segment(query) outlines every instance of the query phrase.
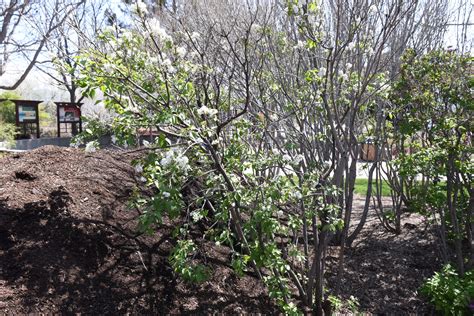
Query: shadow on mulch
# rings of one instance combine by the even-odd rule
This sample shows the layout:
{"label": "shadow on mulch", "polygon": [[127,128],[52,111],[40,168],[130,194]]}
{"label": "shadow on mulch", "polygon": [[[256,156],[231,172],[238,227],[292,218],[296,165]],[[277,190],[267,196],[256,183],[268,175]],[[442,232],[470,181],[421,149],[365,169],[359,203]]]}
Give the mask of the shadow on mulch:
{"label": "shadow on mulch", "polygon": [[[360,235],[352,248],[345,250],[345,271],[340,282],[340,295],[346,300],[352,295],[357,298],[360,304],[360,311],[383,315],[416,313],[414,314],[432,314],[432,308],[418,292],[423,282],[442,266],[433,240],[434,232],[424,229],[421,224],[416,226],[408,223],[400,235],[396,235],[383,230],[380,226],[376,227],[367,227],[364,232]],[[329,284],[336,281],[336,268],[329,271]],[[334,268],[337,263],[337,257],[329,257],[329,261]]]}
{"label": "shadow on mulch", "polygon": [[[189,284],[176,277],[167,259],[174,242],[172,237],[173,225],[169,223],[160,226],[152,236],[137,234],[137,213],[123,209],[127,198],[120,198],[123,194],[122,190],[113,193],[114,174],[103,170],[99,182],[85,176],[76,176],[68,187],[59,186],[52,190],[36,183],[21,188],[26,193],[38,188],[50,191],[46,198],[38,198],[45,193],[38,193],[36,201],[25,203],[23,207],[18,207],[18,196],[13,191],[17,186],[11,184],[12,192],[3,193],[7,198],[0,198],[0,311],[16,314],[41,313],[112,315],[130,314],[141,315],[196,313],[276,313],[277,309],[267,296],[264,286],[255,278],[249,275],[239,280],[227,265],[229,250],[210,246],[204,251],[209,257],[207,262],[213,273],[209,281],[201,284]],[[78,190],[71,191],[75,185],[99,192],[95,198],[86,200]],[[23,180],[15,177],[4,180],[8,184]],[[36,171],[34,181],[41,181],[42,175]],[[108,216],[104,216],[104,208],[110,207]],[[47,185],[52,185],[53,180],[46,180]],[[100,180],[110,176],[110,181]],[[105,200],[102,191],[108,194]]]}

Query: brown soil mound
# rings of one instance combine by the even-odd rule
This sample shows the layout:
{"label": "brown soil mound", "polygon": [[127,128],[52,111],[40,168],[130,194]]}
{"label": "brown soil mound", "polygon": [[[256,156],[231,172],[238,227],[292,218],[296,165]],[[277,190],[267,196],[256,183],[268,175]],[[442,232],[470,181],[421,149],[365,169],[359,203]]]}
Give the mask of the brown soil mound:
{"label": "brown soil mound", "polygon": [[138,213],[125,208],[131,192],[138,185],[134,171],[130,164],[133,154],[102,151],[88,155],[81,150],[48,146],[25,154],[9,156],[0,160],[0,311],[13,314],[35,313],[124,314],[210,313],[214,312],[231,313],[252,312],[273,313],[277,311],[269,299],[261,283],[252,276],[237,278],[228,266],[230,252],[224,247],[210,246],[206,248],[207,263],[212,269],[213,273],[209,281],[198,285],[187,283],[175,277],[167,259],[174,242],[172,236],[173,225],[163,225],[154,236],[140,236],[136,229]]}

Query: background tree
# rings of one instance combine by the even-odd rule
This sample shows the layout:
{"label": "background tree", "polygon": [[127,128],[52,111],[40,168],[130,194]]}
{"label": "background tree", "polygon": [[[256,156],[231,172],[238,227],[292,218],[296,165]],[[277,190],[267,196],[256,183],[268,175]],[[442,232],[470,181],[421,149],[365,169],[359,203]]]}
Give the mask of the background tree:
{"label": "background tree", "polygon": [[[65,19],[63,23],[53,31],[51,36],[46,43],[46,48],[49,54],[50,58],[41,62],[36,64],[37,68],[49,77],[58,88],[67,92],[70,103],[79,103],[84,99],[77,84],[78,67],[76,59],[85,48],[95,42],[93,37],[104,27],[107,16],[108,4],[104,1],[93,1],[78,4],[75,10]],[[57,20],[61,17],[53,17]]]}
{"label": "background tree", "polygon": [[55,30],[62,25],[67,17],[79,4],[84,3],[85,0],[70,1],[68,0],[41,1],[35,0],[10,0],[8,1],[3,1],[0,10],[0,22],[1,26],[0,35],[0,45],[1,49],[0,60],[0,75],[3,76],[7,70],[9,62],[21,63],[25,65],[20,72],[20,75],[11,82],[7,84],[0,85],[0,89],[7,90],[15,90],[27,76],[38,60],[45,47],[47,41]]}

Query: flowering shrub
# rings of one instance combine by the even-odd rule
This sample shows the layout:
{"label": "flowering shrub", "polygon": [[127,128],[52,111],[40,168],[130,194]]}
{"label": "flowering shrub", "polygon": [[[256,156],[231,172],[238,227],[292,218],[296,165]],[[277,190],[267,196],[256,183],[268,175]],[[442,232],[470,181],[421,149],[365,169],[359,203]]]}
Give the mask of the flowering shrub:
{"label": "flowering shrub", "polygon": [[[204,81],[207,76],[222,76],[224,70],[198,58],[199,35],[194,32],[176,33],[173,39],[156,19],[144,20],[139,17],[140,27],[136,30],[107,30],[100,36],[104,49],[90,51],[79,60],[83,68],[81,84],[86,94],[92,96],[97,88],[104,92],[106,106],[117,113],[111,128],[118,144],[134,145],[138,128],[152,129],[160,135],[148,145],[149,155],[135,165],[141,181],[157,190],[157,194],[147,200],[139,196],[133,204],[143,210],[139,228],[152,234],[154,224],[162,222],[163,215],[174,219],[185,211],[190,222],[177,229],[180,239],[170,258],[174,270],[188,280],[204,280],[207,274],[207,268],[193,264],[191,258],[197,247],[189,235],[190,224],[204,220],[214,222],[205,234],[206,238],[230,246],[234,252],[233,266],[242,273],[253,268],[268,285],[272,296],[289,312],[296,311],[296,305],[290,301],[291,283],[307,282],[304,274],[314,271],[300,272],[301,267],[309,264],[309,254],[297,241],[304,221],[311,220],[316,228],[328,233],[341,227],[341,220],[337,218],[338,206],[330,202],[338,189],[319,185],[317,165],[303,177],[298,170],[305,161],[305,155],[283,148],[263,149],[254,145],[260,134],[254,132],[255,116],[249,112],[252,79],[248,78],[243,92],[230,90],[245,76],[246,67],[239,68],[234,79],[224,82],[222,87],[208,87]],[[303,202],[312,206],[302,218],[296,210]],[[200,188],[199,192],[190,193],[186,188],[194,181]],[[217,89],[222,89],[228,96],[215,102]],[[94,143],[87,143],[86,150],[95,150]],[[229,47],[228,58],[238,59]],[[244,47],[235,47],[242,54],[246,54]]]}
{"label": "flowering shrub", "polygon": [[[252,270],[267,284],[270,294],[288,314],[297,313],[300,306],[322,314],[322,302],[327,295],[324,284],[328,242],[337,235],[344,250],[351,215],[354,183],[360,141],[375,134],[373,114],[376,110],[377,101],[387,97],[387,74],[376,69],[386,40],[397,25],[386,25],[400,18],[397,14],[405,10],[389,10],[394,16],[376,15],[377,8],[355,8],[343,39],[323,31],[332,27],[316,1],[291,0],[273,8],[278,12],[241,7],[241,2],[218,9],[195,5],[192,19],[150,18],[141,1],[135,5],[135,26],[129,30],[111,26],[99,36],[100,44],[84,53],[77,62],[83,67],[79,83],[86,95],[93,96],[97,89],[105,95],[105,106],[116,113],[111,129],[119,145],[137,145],[137,131],[150,129],[156,136],[154,141],[146,144],[147,156],[135,165],[141,181],[157,192],[151,198],[137,197],[132,203],[143,212],[139,227],[150,234],[165,216],[172,219],[180,216],[185,221],[176,230],[178,242],[169,259],[175,271],[188,280],[202,281],[209,271],[194,260],[199,247],[189,230],[196,222],[205,227],[203,237],[218,244],[224,244],[232,249],[232,265],[239,274]],[[361,24],[368,19],[366,9],[375,15],[370,18],[384,27],[364,28]]]}

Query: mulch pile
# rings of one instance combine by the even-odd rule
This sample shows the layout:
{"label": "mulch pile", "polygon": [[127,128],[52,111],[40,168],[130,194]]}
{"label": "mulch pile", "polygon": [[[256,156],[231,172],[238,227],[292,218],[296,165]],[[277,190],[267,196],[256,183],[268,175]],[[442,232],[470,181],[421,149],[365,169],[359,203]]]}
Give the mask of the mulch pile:
{"label": "mulch pile", "polygon": [[230,258],[229,250],[224,247],[210,246],[206,248],[207,265],[212,268],[212,276],[208,281],[198,285],[188,283],[175,276],[167,260],[174,243],[172,235],[174,225],[164,223],[153,236],[137,234],[138,213],[126,207],[131,194],[140,184],[130,162],[137,154],[106,151],[90,153],[77,149],[48,146],[23,154],[13,155],[0,159],[0,311],[11,314],[40,313],[119,315],[123,314],[214,313],[276,313],[277,309],[268,297],[263,285],[250,274],[238,279],[229,266]]}
{"label": "mulch pile", "polygon": [[[202,257],[212,272],[210,279],[202,284],[187,283],[174,274],[167,259],[175,243],[173,236],[174,224],[165,221],[152,236],[137,233],[138,211],[126,207],[133,191],[141,185],[134,170],[129,163],[140,154],[129,152],[99,151],[91,154],[78,149],[47,146],[27,153],[8,156],[0,160],[0,311],[9,314],[45,313],[49,314],[142,315],[170,314],[251,313],[278,314],[278,310],[269,298],[263,284],[251,274],[240,278],[232,272],[230,250],[201,240]],[[337,246],[328,256],[328,288],[332,293],[338,281],[340,286],[335,294],[347,301],[352,294],[360,302],[359,311],[378,314],[425,314],[431,312],[431,307],[416,292],[424,280],[440,268],[433,235],[416,215],[404,214],[404,232],[397,236],[383,230],[371,210],[367,224],[352,248],[345,251],[344,273],[341,279],[337,273]],[[362,197],[356,197],[354,220],[360,215]]]}

